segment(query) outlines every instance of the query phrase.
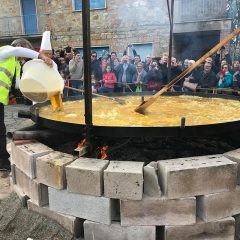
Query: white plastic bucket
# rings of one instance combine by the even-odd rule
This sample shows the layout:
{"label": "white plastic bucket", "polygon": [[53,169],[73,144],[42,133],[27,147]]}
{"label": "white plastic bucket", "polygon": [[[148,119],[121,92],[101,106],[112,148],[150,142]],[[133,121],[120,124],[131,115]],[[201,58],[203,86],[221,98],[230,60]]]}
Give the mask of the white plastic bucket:
{"label": "white plastic bucket", "polygon": [[19,85],[20,90],[25,97],[35,102],[39,103],[44,102],[50,99],[50,97],[54,95],[59,92],[62,92],[64,86],[64,82],[61,76],[55,67],[52,68],[45,64],[42,60],[38,59],[33,59],[35,60],[31,60],[24,64],[22,76]]}

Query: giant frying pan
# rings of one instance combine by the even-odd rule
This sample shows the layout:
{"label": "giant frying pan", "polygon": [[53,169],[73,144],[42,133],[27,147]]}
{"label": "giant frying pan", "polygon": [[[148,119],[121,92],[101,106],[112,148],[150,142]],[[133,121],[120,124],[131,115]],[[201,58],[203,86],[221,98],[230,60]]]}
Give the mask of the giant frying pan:
{"label": "giant frying pan", "polygon": [[[92,126],[92,131],[95,136],[118,137],[161,137],[165,136],[172,137],[188,137],[193,136],[200,137],[217,136],[231,133],[240,130],[240,118],[236,121],[229,121],[222,123],[204,125],[184,126],[183,122],[179,121],[179,126],[169,127],[138,127],[128,126],[124,127],[120,126]],[[39,116],[39,111],[43,107],[50,105],[50,101],[42,104],[36,104],[30,108],[31,115],[31,119],[43,127],[54,130],[58,131],[63,132],[82,135],[85,130],[85,124],[77,124],[66,122],[62,122],[45,118]],[[192,93],[186,95],[191,95],[208,98],[222,98],[227,100],[230,99],[239,101],[240,97],[238,96],[218,94]],[[115,94],[112,96],[136,96],[137,98],[141,98],[141,96],[149,96],[153,93],[146,92],[141,93],[125,93]],[[182,93],[169,93],[171,92],[163,94],[169,96],[179,96],[184,94]],[[69,98],[63,100],[69,102],[77,99],[75,98]],[[83,98],[83,95],[78,98]]]}

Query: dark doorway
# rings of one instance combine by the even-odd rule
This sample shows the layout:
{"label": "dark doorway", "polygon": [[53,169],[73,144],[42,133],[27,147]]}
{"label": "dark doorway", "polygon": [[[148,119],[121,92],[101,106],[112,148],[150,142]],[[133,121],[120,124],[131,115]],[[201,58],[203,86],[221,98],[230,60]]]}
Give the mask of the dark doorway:
{"label": "dark doorway", "polygon": [[174,49],[175,54],[179,60],[190,59],[197,60],[206,53],[218,43],[219,43],[220,39],[220,31],[208,31],[204,32],[200,32],[182,33],[174,34]]}

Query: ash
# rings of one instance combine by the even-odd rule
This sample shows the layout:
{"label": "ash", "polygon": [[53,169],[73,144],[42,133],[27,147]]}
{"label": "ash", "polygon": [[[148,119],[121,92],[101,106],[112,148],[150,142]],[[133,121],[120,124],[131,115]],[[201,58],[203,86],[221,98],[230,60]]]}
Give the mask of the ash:
{"label": "ash", "polygon": [[[159,138],[123,138],[119,139],[113,138],[106,138],[94,137],[92,141],[92,151],[88,153],[85,157],[94,158],[101,158],[101,148],[104,146],[108,146],[106,153],[108,160],[133,161],[143,161],[147,163],[152,161],[177,158],[197,156],[220,154],[233,150],[240,147],[240,139],[239,141],[236,133],[236,136],[221,137],[211,138],[173,138],[169,137]],[[74,150],[78,144],[79,140],[66,143],[55,148],[55,150],[75,155]]]}

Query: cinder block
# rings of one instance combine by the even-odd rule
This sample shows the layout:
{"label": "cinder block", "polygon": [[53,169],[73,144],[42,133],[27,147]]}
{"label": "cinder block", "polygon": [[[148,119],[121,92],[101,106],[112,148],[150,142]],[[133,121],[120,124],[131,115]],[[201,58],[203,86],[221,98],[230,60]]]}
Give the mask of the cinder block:
{"label": "cinder block", "polygon": [[85,221],[84,224],[84,234],[85,240],[155,240],[156,238],[156,231],[155,226],[131,226],[125,227],[121,226],[119,222],[114,222],[110,225],[106,225],[99,223],[89,221]]}
{"label": "cinder block", "polygon": [[187,158],[175,159],[160,161],[158,162],[159,176],[161,188],[165,196],[169,198],[177,198],[193,196],[204,195],[206,194],[234,190],[236,186],[237,174],[237,164],[221,155],[213,155],[211,156],[193,157]]}
{"label": "cinder block", "polygon": [[235,222],[234,218],[230,217],[228,218],[227,218],[212,222],[209,222],[197,221],[197,223],[193,225],[185,226],[165,226],[165,233],[164,240],[201,240],[205,239],[218,240],[234,240],[235,228]]}
{"label": "cinder block", "polygon": [[196,201],[195,197],[188,198],[182,199],[166,199],[165,197],[157,198],[152,198],[144,196],[144,198],[140,201],[127,200],[123,200],[120,202],[121,218],[121,225],[124,226],[138,225],[147,226],[151,226],[155,225],[159,226],[168,225],[190,225],[196,223]]}
{"label": "cinder block", "polygon": [[238,168],[237,175],[237,184],[240,185],[240,148],[232,151],[230,151],[224,154],[223,155],[229,159],[237,163]]}
{"label": "cinder block", "polygon": [[44,216],[57,222],[76,237],[80,237],[80,236],[83,231],[83,224],[84,220],[76,217],[71,216],[58,213],[50,210],[48,206],[40,207],[35,204],[29,199],[27,202],[27,206],[29,210],[39,213],[39,214]]}
{"label": "cinder block", "polygon": [[106,169],[109,163],[109,161],[101,160],[97,159],[79,158],[66,167],[67,187],[68,192],[72,192],[89,195],[97,196],[101,196],[103,192],[103,173],[104,169]]}
{"label": "cinder block", "polygon": [[67,192],[67,190],[57,190],[49,187],[49,206],[50,210],[57,211],[57,212],[89,220],[106,224],[111,224],[112,208],[111,210],[112,204],[111,199],[103,197],[98,197],[92,196],[73,193]]}
{"label": "cinder block", "polygon": [[105,196],[111,198],[124,199],[141,200],[143,193],[143,167],[144,163],[142,162],[119,161],[111,161],[108,167],[104,172],[104,192]]}
{"label": "cinder block", "polygon": [[219,219],[224,218],[238,214],[240,214],[240,187],[237,187],[235,191],[223,192],[213,194],[205,195],[197,197],[197,216],[205,221],[213,221]]}
{"label": "cinder block", "polygon": [[13,141],[12,143],[11,148],[11,160],[12,164],[15,164],[18,169],[19,169],[32,179],[36,178],[36,167],[35,162],[36,158],[47,154],[53,151],[52,149],[39,142],[32,142],[32,143],[16,145]]}
{"label": "cinder block", "polygon": [[36,173],[37,181],[51,187],[58,189],[62,189],[66,188],[66,178],[65,167],[66,165],[71,163],[75,158],[71,155],[63,153],[56,151],[47,154],[43,156],[39,157],[36,158]]}
{"label": "cinder block", "polygon": [[238,215],[233,216],[235,219],[235,240],[240,240],[240,214]]}
{"label": "cinder block", "polygon": [[10,186],[12,191],[16,193],[20,200],[21,204],[23,207],[27,207],[27,201],[29,198],[13,181],[12,177],[10,177]]}
{"label": "cinder block", "polygon": [[157,169],[157,162],[152,162],[150,163],[144,167],[144,194],[151,197],[161,197],[162,194],[158,180]]}
{"label": "cinder block", "polygon": [[39,183],[35,180],[30,179],[28,176],[16,167],[15,168],[16,180],[16,184],[18,188],[20,188],[24,195],[25,193],[32,201],[33,202],[39,206],[42,206],[48,204],[48,187],[40,183]]}

